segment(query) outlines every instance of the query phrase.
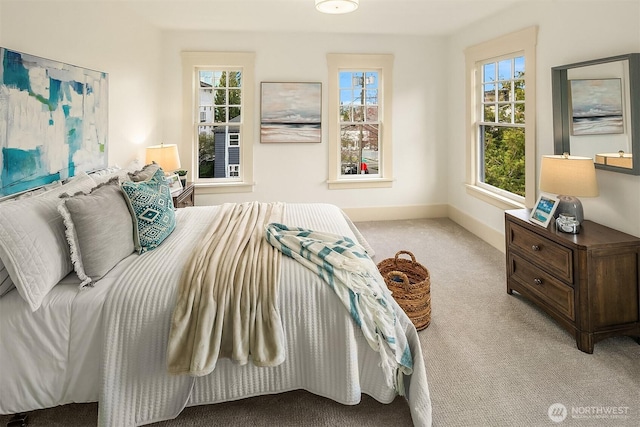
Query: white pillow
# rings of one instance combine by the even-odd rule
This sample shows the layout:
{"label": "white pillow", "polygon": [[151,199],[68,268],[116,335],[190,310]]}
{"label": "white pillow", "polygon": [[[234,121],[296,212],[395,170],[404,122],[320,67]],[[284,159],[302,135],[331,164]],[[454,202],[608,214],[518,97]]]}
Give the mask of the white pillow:
{"label": "white pillow", "polygon": [[67,183],[60,187],[39,195],[6,203],[0,203],[0,258],[8,271],[11,279],[20,294],[28,303],[32,311],[37,310],[48,292],[73,269],[65,233],[64,222],[56,207],[64,201],[58,196],[65,193],[89,192],[96,183],[83,171]]}
{"label": "white pillow", "polygon": [[108,182],[112,178],[116,176],[119,178],[120,183],[130,180],[129,176],[130,170],[126,169],[122,169],[117,166],[113,166],[108,168],[102,169],[88,174],[94,180],[97,185]]}
{"label": "white pillow", "polygon": [[57,188],[61,187],[63,185],[61,181],[55,181],[51,183],[35,189],[33,190],[27,191],[16,196],[14,199],[15,200],[36,196],[51,190]]}

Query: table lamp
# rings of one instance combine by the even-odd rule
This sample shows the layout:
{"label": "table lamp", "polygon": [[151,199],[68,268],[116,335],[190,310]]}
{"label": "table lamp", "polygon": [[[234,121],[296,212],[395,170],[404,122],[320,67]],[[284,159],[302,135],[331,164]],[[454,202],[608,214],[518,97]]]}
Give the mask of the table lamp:
{"label": "table lamp", "polygon": [[146,148],[146,156],[145,163],[149,164],[153,162],[157,163],[163,170],[166,174],[171,173],[181,167],[178,149],[177,145],[173,144],[159,144],[161,145],[150,146]]}
{"label": "table lamp", "polygon": [[540,190],[546,192],[558,195],[559,203],[554,216],[562,214],[573,216],[580,224],[584,220],[583,207],[578,197],[598,197],[598,188],[596,179],[595,168],[592,158],[575,156],[565,153],[561,155],[552,155],[542,156],[540,175]]}

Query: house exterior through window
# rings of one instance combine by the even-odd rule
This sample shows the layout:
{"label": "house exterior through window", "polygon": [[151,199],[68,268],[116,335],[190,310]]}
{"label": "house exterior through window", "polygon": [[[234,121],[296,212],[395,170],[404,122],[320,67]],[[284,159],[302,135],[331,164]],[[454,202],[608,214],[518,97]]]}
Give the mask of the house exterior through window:
{"label": "house exterior through window", "polygon": [[[199,86],[198,97],[199,113],[201,120],[197,125],[198,143],[198,178],[239,178],[240,158],[240,153],[239,149],[241,129],[237,124],[242,124],[242,71],[234,69],[223,69],[197,68]],[[232,137],[235,144],[230,144]],[[235,172],[232,176],[230,170]]]}
{"label": "house exterior through window", "polygon": [[184,52],[183,57],[183,85],[185,96],[185,140],[192,141],[191,147],[193,175],[196,185],[226,192],[241,191],[251,191],[253,186],[252,172],[253,110],[253,79],[254,54],[248,53]]}
{"label": "house exterior through window", "polygon": [[329,77],[329,178],[328,185],[332,189],[391,187],[393,181],[391,123],[392,84],[393,55],[328,54],[327,58]]}
{"label": "house exterior through window", "polygon": [[379,175],[379,134],[378,107],[379,91],[378,87],[379,75],[378,71],[341,71],[339,76],[340,88],[340,120],[341,164],[340,169],[341,175],[362,174]]}

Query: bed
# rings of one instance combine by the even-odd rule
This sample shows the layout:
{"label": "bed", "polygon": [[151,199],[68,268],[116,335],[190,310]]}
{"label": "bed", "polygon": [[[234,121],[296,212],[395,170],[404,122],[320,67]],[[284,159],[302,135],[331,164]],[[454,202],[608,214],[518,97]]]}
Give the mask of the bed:
{"label": "bed", "polygon": [[[302,389],[344,404],[358,404],[362,392],[383,403],[390,403],[399,394],[388,382],[380,367],[380,355],[371,348],[336,295],[316,274],[289,257],[282,256],[277,299],[285,338],[285,361],[277,366],[260,367],[250,363],[242,365],[221,358],[212,373],[204,377],[167,374],[167,344],[177,285],[194,241],[198,241],[219,212],[220,206],[181,208],[175,211],[175,227],[158,246],[141,254],[131,251],[88,287],[69,261],[45,270],[35,261],[35,272],[18,272],[7,247],[12,231],[0,225],[0,271],[8,272],[10,279],[23,273],[28,280],[41,274],[61,275],[50,288],[33,295],[13,289],[0,298],[0,371],[0,414],[13,414],[70,403],[99,402],[99,426],[135,426],[175,418],[185,407],[231,401],[253,396]],[[413,360],[413,373],[405,378],[404,390],[416,426],[431,426],[431,406],[423,358],[416,330],[401,309],[390,299],[398,321],[405,333]],[[283,223],[350,237],[371,250],[357,229],[338,207],[325,204],[285,204]],[[96,185],[96,178],[80,176],[70,189],[87,193]],[[69,190],[62,186],[26,201],[36,206],[48,196],[51,200]],[[59,230],[53,237],[61,247],[30,248],[47,252],[65,251]],[[21,201],[0,202],[0,217],[17,208],[3,209],[3,205]],[[374,263],[369,258],[365,263],[372,274],[378,274]],[[57,223],[62,220],[51,213],[45,223]],[[34,296],[41,299],[34,311]],[[73,258],[73,247],[67,256]]]}

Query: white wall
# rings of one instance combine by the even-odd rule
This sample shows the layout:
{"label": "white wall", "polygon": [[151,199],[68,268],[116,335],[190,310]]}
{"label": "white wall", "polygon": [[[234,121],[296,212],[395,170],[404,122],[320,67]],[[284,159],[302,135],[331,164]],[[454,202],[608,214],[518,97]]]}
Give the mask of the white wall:
{"label": "white wall", "polygon": [[[180,51],[185,50],[235,50],[256,52],[256,111],[259,111],[259,81],[319,81],[323,83],[323,109],[326,119],[327,86],[326,53],[394,53],[394,166],[396,181],[391,189],[345,190],[327,190],[327,129],[325,125],[322,144],[263,145],[254,140],[255,192],[197,198],[199,204],[247,200],[317,201],[334,203],[344,208],[367,208],[400,216],[414,207],[451,205],[451,211],[469,219],[499,240],[503,232],[503,212],[465,193],[464,82],[464,47],[531,25],[539,25],[538,54],[537,156],[553,153],[550,68],[568,63],[640,51],[640,4],[636,1],[526,2],[485,21],[479,22],[447,39],[409,36],[183,32],[161,32],[118,7],[118,2],[37,1],[1,0],[0,5],[0,45],[7,48],[108,72],[110,88],[109,163],[124,165],[134,158],[143,156],[143,147],[160,142],[181,144],[181,122]],[[582,199],[587,218],[640,236],[640,177],[598,170],[600,197]]]}
{"label": "white wall", "polygon": [[160,31],[139,20],[118,6],[117,2],[25,1],[3,0],[0,4],[0,45],[6,48],[109,73],[109,164],[124,166],[144,153],[143,147],[159,139],[158,106],[160,66]]}
{"label": "white wall", "polygon": [[[472,218],[496,233],[504,233],[504,215],[502,211],[467,194],[465,190],[465,170],[459,159],[465,159],[465,67],[464,48],[532,25],[537,25],[539,29],[537,51],[537,176],[539,176],[539,159],[541,155],[553,154],[551,79],[551,68],[560,65],[640,51],[640,1],[604,1],[558,2],[528,2],[514,7],[490,19],[479,22],[458,33],[449,40],[447,65],[450,75],[448,96],[448,117],[449,173],[448,177],[449,203],[455,211]],[[586,218],[640,237],[640,176],[636,176],[597,170],[597,178],[601,195],[596,198],[582,198]]]}
{"label": "white wall", "polygon": [[[232,33],[171,31],[163,33],[164,63],[165,71],[162,98],[162,115],[164,139],[168,143],[189,144],[180,140],[182,120],[181,51],[248,51],[256,53],[255,111],[257,115],[254,120],[256,140],[251,142],[254,150],[254,169],[255,191],[251,193],[197,195],[197,204],[205,204],[251,200],[281,200],[291,202],[330,202],[345,208],[427,206],[446,203],[446,146],[443,127],[446,71],[442,65],[445,57],[443,39],[365,35],[290,34],[256,33]],[[328,119],[327,53],[390,53],[394,55],[393,132],[393,160],[395,181],[392,188],[357,190],[328,190],[326,182],[328,178]],[[261,81],[274,82],[323,82],[323,141],[319,144],[259,144],[260,85]],[[181,148],[181,158],[187,152],[187,148]]]}

